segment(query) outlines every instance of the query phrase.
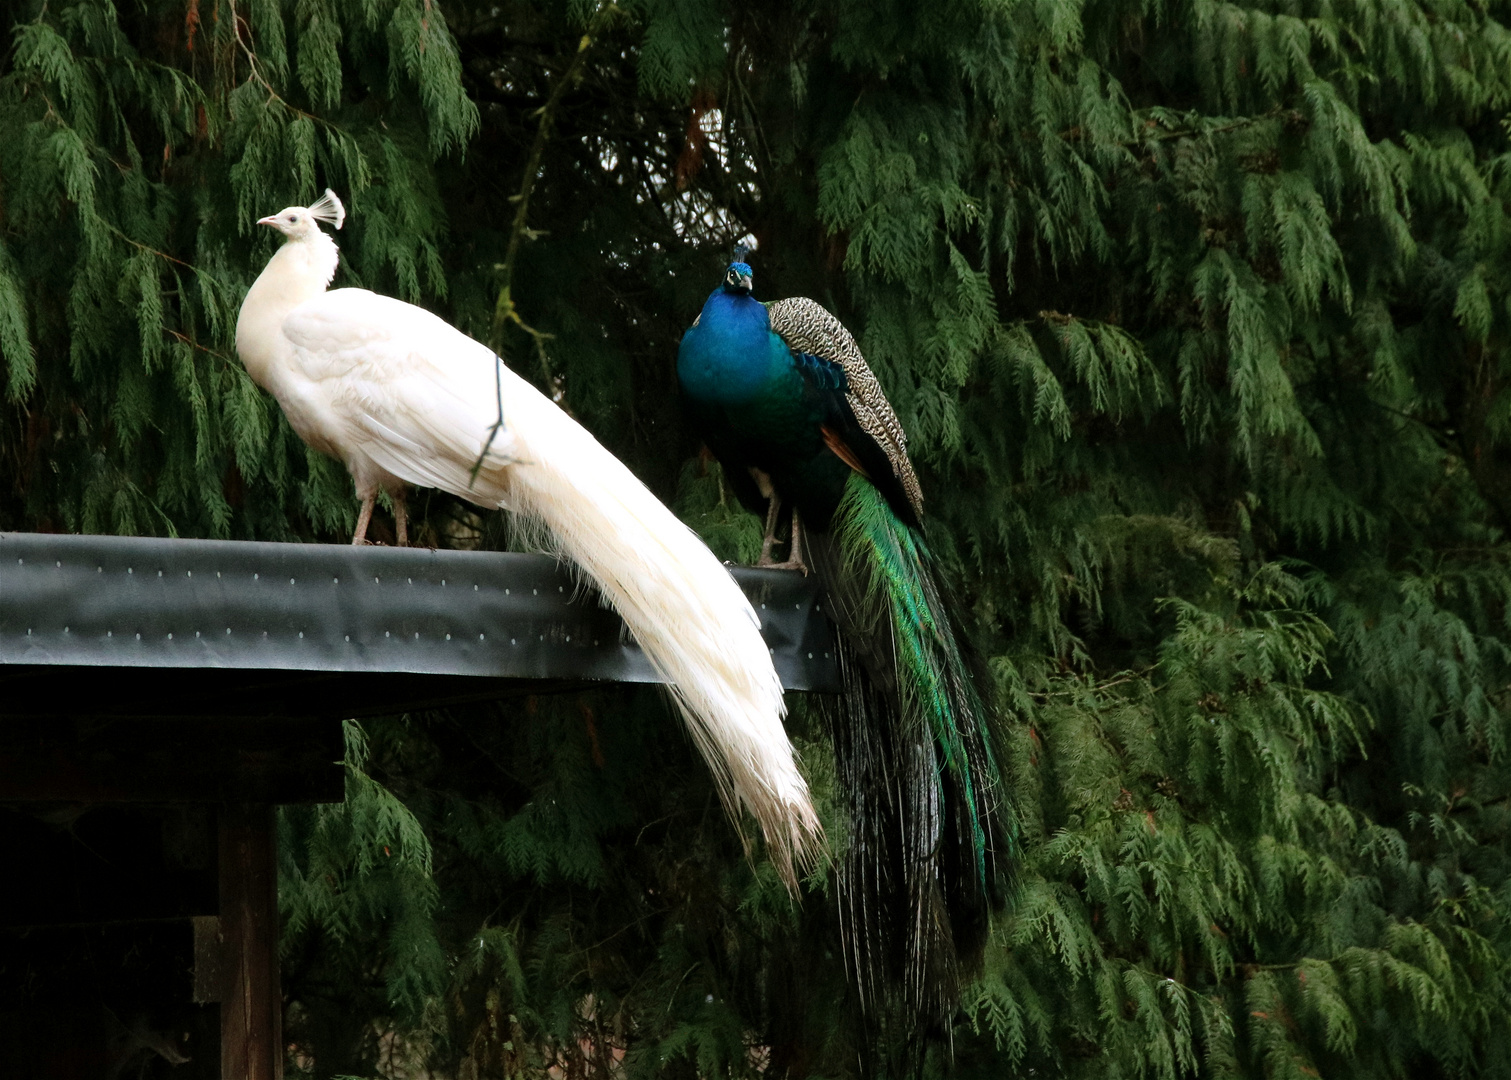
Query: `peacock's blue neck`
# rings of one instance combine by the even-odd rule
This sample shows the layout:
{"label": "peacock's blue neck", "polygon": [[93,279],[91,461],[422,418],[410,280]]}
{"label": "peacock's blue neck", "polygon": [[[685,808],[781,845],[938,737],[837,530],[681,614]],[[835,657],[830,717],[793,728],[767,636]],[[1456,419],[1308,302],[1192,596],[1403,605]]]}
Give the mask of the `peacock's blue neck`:
{"label": "peacock's blue neck", "polygon": [[790,352],[771,330],[766,307],[747,294],[728,292],[721,288],[708,297],[697,322],[684,336],[679,350],[678,377],[685,392],[694,399],[721,404],[737,404],[761,395],[783,371],[791,368]]}

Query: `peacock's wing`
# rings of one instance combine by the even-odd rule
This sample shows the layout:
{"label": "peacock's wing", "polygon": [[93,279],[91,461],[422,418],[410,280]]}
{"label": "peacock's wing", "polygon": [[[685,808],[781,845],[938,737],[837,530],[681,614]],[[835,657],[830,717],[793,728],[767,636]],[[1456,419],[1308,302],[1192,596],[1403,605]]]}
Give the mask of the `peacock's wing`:
{"label": "peacock's wing", "polygon": [[[327,292],[293,310],[282,326],[296,371],[304,377],[311,392],[323,402],[341,431],[337,452],[351,464],[354,456],[366,457],[393,476],[411,484],[442,489],[475,502],[498,505],[505,494],[497,488],[497,470],[486,469],[473,476],[473,469],[499,413],[498,379],[515,377],[496,371],[493,352],[422,308],[358,288]],[[490,443],[489,460],[507,460],[512,441],[506,427]]]}
{"label": "peacock's wing", "polygon": [[859,427],[876,445],[885,456],[895,480],[916,516],[922,517],[922,493],[916,474],[907,455],[907,436],[875,375],[866,362],[854,338],[837,317],[809,298],[797,297],[769,303],[767,307],[772,329],[797,353],[806,354],[840,365],[845,375],[847,403]]}

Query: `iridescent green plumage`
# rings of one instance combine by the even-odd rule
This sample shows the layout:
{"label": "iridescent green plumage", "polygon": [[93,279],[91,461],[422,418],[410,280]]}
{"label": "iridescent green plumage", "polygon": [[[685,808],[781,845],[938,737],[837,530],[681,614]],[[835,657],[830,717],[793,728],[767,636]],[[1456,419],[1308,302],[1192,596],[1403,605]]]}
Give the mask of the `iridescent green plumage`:
{"label": "iridescent green plumage", "polygon": [[891,618],[894,637],[899,647],[898,668],[912,677],[899,684],[905,715],[926,721],[943,754],[945,767],[961,782],[971,825],[977,873],[983,888],[987,886],[986,853],[990,845],[985,819],[991,812],[978,802],[977,782],[971,776],[972,752],[978,752],[986,776],[993,785],[1000,779],[988,740],[977,739],[978,746],[970,746],[982,707],[966,669],[929,567],[933,561],[919,532],[900,523],[874,485],[853,473],[833,525],[849,576],[871,582],[867,603],[880,604]]}
{"label": "iridescent green plumage", "polygon": [[992,910],[1000,898],[1010,842],[1000,801],[999,778],[985,709],[934,575],[932,558],[920,532],[902,522],[875,486],[853,472],[827,530],[806,533],[809,561],[828,592],[828,610],[841,629],[841,662],[846,692],[828,709],[842,782],[850,800],[849,845],[840,868],[842,914],[854,973],[863,1006],[873,1013],[894,999],[911,1015],[940,1023],[953,1010],[961,977],[976,967]]}

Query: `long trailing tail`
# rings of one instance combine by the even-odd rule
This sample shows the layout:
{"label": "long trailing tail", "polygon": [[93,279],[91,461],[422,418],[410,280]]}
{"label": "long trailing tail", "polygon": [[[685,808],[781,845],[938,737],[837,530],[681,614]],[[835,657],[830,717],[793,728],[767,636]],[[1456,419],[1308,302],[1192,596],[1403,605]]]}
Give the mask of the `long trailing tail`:
{"label": "long trailing tail", "polygon": [[991,910],[1000,902],[1012,836],[1005,809],[998,802],[998,769],[981,696],[954,632],[921,535],[898,518],[880,491],[861,475],[852,475],[828,532],[805,534],[810,562],[829,592],[829,608],[840,628],[844,692],[830,713],[841,790],[848,796],[849,846],[840,867],[840,903],[846,955],[865,1015],[880,1017],[900,1005],[903,1022],[945,1026],[959,999],[960,981],[980,962]]}
{"label": "long trailing tail", "polygon": [[798,873],[812,866],[823,846],[822,832],[783,725],[782,688],[750,602],[710,550],[646,488],[623,463],[529,383],[502,368],[505,429],[511,438],[507,464],[490,454],[477,487],[501,486],[507,508],[544,526],[549,543],[591,577],[669,685],[697,746],[713,773],[726,808],[737,821],[741,804],[760,824],[772,862],[788,887],[795,890]]}

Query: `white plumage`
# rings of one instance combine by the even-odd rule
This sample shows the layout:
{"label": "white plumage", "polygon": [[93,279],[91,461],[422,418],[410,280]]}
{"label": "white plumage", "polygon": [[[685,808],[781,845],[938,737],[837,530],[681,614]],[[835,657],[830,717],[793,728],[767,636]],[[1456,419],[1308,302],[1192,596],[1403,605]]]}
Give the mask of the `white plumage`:
{"label": "white plumage", "polygon": [[[671,689],[733,815],[743,803],[762,826],[772,860],[788,885],[795,884],[795,867],[809,864],[823,842],[814,810],[782,725],[782,692],[754,612],[735,582],[704,544],[583,428],[480,344],[424,309],[361,289],[326,290],[338,264],[337,246],[316,222],[344,220],[341,204],[330,191],[311,208],[292,207],[262,221],[288,237],[247,294],[237,325],[237,349],[251,377],[276,397],[294,428],[309,445],[346,463],[363,503],[362,530],[379,488],[401,498],[405,483],[438,488],[485,507],[502,507],[543,527],[558,553],[575,562],[598,585]],[[500,379],[504,421],[473,481],[471,472],[497,419]]]}

